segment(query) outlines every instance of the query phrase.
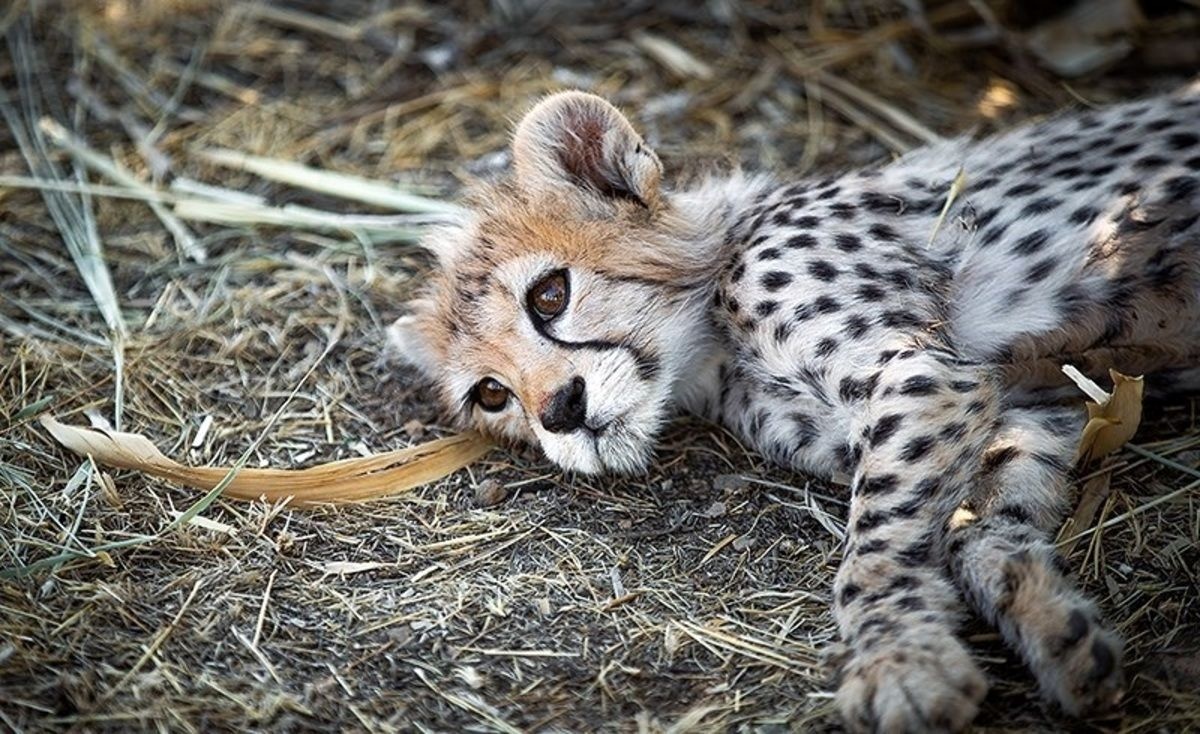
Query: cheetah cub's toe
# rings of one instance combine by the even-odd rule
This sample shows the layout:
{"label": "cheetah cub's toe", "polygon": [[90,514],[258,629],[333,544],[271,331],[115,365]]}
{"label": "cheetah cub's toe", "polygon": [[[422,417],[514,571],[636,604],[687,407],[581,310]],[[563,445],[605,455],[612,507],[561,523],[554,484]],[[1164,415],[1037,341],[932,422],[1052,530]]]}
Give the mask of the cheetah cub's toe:
{"label": "cheetah cub's toe", "polygon": [[886,642],[876,649],[857,652],[844,668],[842,682],[837,694],[838,706],[850,731],[895,734],[911,732],[957,732],[966,728],[974,718],[988,688],[985,678],[959,640],[947,628],[920,626]]}

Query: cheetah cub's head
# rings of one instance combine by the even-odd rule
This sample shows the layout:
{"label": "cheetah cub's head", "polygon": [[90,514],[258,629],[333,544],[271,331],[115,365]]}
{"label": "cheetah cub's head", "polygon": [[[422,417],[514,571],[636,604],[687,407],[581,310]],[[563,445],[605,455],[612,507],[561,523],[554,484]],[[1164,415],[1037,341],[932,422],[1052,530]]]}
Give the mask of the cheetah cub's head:
{"label": "cheetah cub's head", "polygon": [[561,467],[586,473],[637,470],[647,463],[655,436],[681,392],[689,390],[685,376],[702,340],[712,277],[711,257],[698,246],[696,217],[683,215],[660,189],[661,163],[624,117],[606,101],[582,92],[565,92],[544,99],[518,124],[512,143],[514,170],[509,179],[474,192],[468,199],[469,214],[463,224],[437,233],[426,242],[439,264],[411,311],[391,328],[389,336],[397,351],[437,383],[442,401],[460,421],[495,437],[534,444]]}

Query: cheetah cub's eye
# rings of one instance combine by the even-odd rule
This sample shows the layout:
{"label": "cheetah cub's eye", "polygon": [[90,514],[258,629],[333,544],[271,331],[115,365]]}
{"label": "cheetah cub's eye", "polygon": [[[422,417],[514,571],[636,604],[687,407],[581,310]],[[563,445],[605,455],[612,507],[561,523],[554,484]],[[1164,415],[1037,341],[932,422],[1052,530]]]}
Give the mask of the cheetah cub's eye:
{"label": "cheetah cub's eye", "polygon": [[502,410],[507,404],[510,392],[502,384],[493,378],[487,377],[476,384],[474,391],[474,400],[484,411],[495,412]]}
{"label": "cheetah cub's eye", "polygon": [[534,285],[527,294],[528,305],[537,316],[544,320],[549,320],[560,314],[566,307],[569,297],[569,287],[566,270],[559,270],[548,275]]}

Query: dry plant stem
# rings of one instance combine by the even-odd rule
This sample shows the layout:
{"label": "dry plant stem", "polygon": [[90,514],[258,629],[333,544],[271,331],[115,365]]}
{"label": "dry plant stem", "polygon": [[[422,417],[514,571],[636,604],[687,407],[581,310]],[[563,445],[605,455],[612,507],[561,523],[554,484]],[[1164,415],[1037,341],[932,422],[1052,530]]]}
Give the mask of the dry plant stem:
{"label": "dry plant stem", "polygon": [[[39,126],[52,142],[75,155],[89,167],[120,185],[149,196],[158,193],[155,188],[142,182],[128,172],[120,168],[110,159],[93,150],[55,121],[49,118],[43,118],[39,122]],[[146,198],[148,205],[163,224],[172,234],[182,253],[200,264],[207,260],[207,255],[188,228],[172,213],[156,200]]]}
{"label": "dry plant stem", "polygon": [[428,214],[459,215],[463,210],[457,205],[414,195],[392,186],[360,177],[315,169],[295,162],[260,157],[231,150],[203,150],[194,154],[207,162],[253,173],[268,179],[309,189],[330,195],[404,212]]}

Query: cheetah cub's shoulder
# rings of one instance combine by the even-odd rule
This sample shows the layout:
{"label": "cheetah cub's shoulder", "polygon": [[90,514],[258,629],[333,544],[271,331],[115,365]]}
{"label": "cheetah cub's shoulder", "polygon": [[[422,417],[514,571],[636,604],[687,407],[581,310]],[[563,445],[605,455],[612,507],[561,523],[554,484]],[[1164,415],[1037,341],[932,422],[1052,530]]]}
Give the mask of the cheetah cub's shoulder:
{"label": "cheetah cub's shoulder", "polygon": [[[1062,572],[1051,539],[1069,503],[1066,474],[1083,416],[1042,399],[1065,359],[1089,371],[1151,372],[1150,384],[1184,391],[1200,382],[1200,198],[1200,86],[1177,94],[1055,118],[980,141],[957,140],[883,166],[824,179],[787,182],[735,175],[678,191],[663,186],[661,163],[626,119],[601,98],[577,92],[552,95],[533,108],[514,132],[512,176],[471,194],[467,221],[429,238],[438,262],[424,292],[390,331],[399,352],[424,371],[455,418],[501,439],[534,444],[563,469],[587,473],[644,470],[664,421],[683,410],[722,421],[773,462],[816,475],[850,479],[849,533],[834,590],[834,612],[845,649],[837,700],[848,727],[856,731],[960,730],[971,722],[988,683],[955,629],[968,607],[992,623],[1029,665],[1046,697],[1074,715],[1113,705],[1122,694],[1121,641],[1102,623],[1098,609]],[[961,168],[969,183],[937,226],[951,183]]]}

